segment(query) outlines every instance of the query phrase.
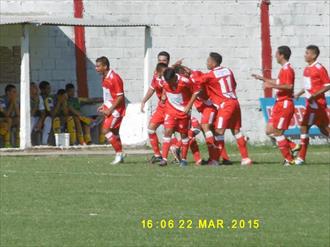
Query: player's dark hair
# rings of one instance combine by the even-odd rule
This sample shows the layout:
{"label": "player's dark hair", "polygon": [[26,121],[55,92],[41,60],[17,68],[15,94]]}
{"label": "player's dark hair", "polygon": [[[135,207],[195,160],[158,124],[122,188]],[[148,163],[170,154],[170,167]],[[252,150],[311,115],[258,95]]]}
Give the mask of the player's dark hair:
{"label": "player's dark hair", "polygon": [[169,53],[165,51],[160,51],[162,52],[159,52],[157,57],[162,56],[168,57],[167,58],[169,62],[170,60],[170,54]]}
{"label": "player's dark hair", "polygon": [[165,81],[171,81],[176,75],[176,73],[174,69],[172,68],[167,68],[164,72],[164,76],[163,74]]}
{"label": "player's dark hair", "polygon": [[66,93],[65,89],[60,89],[57,91],[57,95],[64,95]]}
{"label": "player's dark hair", "polygon": [[166,68],[169,66],[167,64],[163,63],[158,63],[156,66],[156,70],[158,73],[162,71],[161,70]]}
{"label": "player's dark hair", "polygon": [[73,84],[72,83],[68,83],[67,85],[66,83],[65,90],[74,89],[75,88]]}
{"label": "player's dark hair", "polygon": [[308,50],[314,51],[313,52],[316,56],[317,59],[320,53],[320,50],[318,46],[314,45],[310,45],[305,48]]}
{"label": "player's dark hair", "polygon": [[222,56],[218,53],[214,52],[212,52],[208,55],[216,62],[217,66],[220,66],[222,62]]}
{"label": "player's dark hair", "polygon": [[16,89],[16,86],[12,84],[7,84],[9,85],[6,85],[5,89],[5,93],[7,93],[11,91],[12,89]]}
{"label": "player's dark hair", "polygon": [[291,56],[291,49],[287,46],[280,46],[279,48],[278,46],[278,50],[277,48],[279,54],[284,56],[285,60],[289,61],[289,60]]}
{"label": "player's dark hair", "polygon": [[107,67],[108,70],[110,67],[110,63],[107,57],[103,56],[98,58],[97,57],[96,62],[98,62]]}
{"label": "player's dark hair", "polygon": [[47,81],[41,81],[39,84],[39,88],[40,90],[44,89],[51,84]]}
{"label": "player's dark hair", "polygon": [[30,82],[30,85],[36,85],[36,83],[34,82]]}

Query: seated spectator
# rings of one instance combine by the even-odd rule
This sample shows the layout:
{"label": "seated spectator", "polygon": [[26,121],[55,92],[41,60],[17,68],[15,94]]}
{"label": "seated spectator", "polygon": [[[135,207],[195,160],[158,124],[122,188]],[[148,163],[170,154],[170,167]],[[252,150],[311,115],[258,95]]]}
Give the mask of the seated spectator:
{"label": "seated spectator", "polygon": [[15,86],[11,84],[8,84],[5,88],[5,96],[1,97],[0,100],[0,116],[1,120],[0,129],[1,129],[0,133],[4,138],[4,143],[5,147],[11,147],[10,139],[13,128],[16,128],[15,137],[15,141],[14,146],[19,146],[19,138],[20,114],[19,105],[17,101],[17,90]]}
{"label": "seated spectator", "polygon": [[77,131],[78,143],[82,145],[91,144],[91,140],[90,127],[93,124],[94,120],[85,116],[84,117],[80,111],[80,109],[81,105],[78,97],[75,97],[75,88],[73,84],[70,83],[66,85],[67,100],[68,104],[69,115],[73,117],[75,125]]}
{"label": "seated spectator", "polygon": [[46,115],[45,106],[45,104],[42,96],[40,95],[39,94],[37,85],[33,82],[30,85],[30,95],[31,117],[31,130],[32,134],[37,132],[41,132],[42,133],[41,144],[43,145],[47,145],[48,143],[49,136],[51,129],[51,117]]}

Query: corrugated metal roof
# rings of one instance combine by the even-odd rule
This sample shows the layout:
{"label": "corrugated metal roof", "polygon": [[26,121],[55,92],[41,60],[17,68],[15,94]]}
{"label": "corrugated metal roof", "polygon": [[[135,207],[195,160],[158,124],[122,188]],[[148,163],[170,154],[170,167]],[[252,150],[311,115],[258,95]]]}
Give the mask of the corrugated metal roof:
{"label": "corrugated metal roof", "polygon": [[153,24],[129,23],[112,23],[106,20],[100,19],[89,18],[85,18],[63,17],[54,18],[46,17],[38,17],[8,16],[0,16],[0,25],[26,24],[43,25],[69,26],[76,26],[99,27],[144,27],[157,26]]}

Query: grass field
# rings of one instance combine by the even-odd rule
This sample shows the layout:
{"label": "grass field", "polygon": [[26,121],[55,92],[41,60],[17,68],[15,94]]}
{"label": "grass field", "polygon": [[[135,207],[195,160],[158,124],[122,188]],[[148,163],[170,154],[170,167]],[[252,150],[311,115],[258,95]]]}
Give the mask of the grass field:
{"label": "grass field", "polygon": [[[297,247],[328,247],[330,234],[330,182],[329,146],[312,146],[309,151],[308,164],[300,167],[282,167],[278,150],[270,147],[259,147],[251,149],[251,157],[259,163],[250,168],[239,166],[236,149],[228,150],[235,162],[234,166],[205,167],[194,167],[180,168],[174,165],[163,168],[147,164],[145,156],[128,156],[125,164],[117,166],[109,165],[112,157],[102,156],[38,157],[0,157],[1,170],[1,229],[0,233],[1,247],[24,246],[65,246],[69,247],[110,246],[190,246],[259,247],[278,246]],[[198,219],[224,219],[224,229],[198,229]],[[246,223],[244,229],[233,229],[232,220],[244,219]],[[143,229],[141,220],[153,219],[152,229]],[[259,229],[249,228],[248,219],[260,221]],[[170,229],[171,223],[162,229],[171,220],[175,221],[174,227]],[[179,223],[183,223],[184,229],[179,229]],[[192,221],[192,228],[187,228],[190,222],[188,220]]]}

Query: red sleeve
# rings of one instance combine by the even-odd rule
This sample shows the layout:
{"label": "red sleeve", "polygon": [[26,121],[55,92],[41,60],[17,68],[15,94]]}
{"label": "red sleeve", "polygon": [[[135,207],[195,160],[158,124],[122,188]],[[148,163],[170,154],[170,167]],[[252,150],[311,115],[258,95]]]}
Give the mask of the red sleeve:
{"label": "red sleeve", "polygon": [[122,79],[117,75],[113,78],[117,81],[114,84],[114,90],[116,95],[119,96],[124,94],[123,83]]}
{"label": "red sleeve", "polygon": [[322,82],[324,86],[329,86],[330,84],[330,80],[327,70],[326,71],[325,67],[322,66],[321,70],[320,68],[320,76],[321,82]]}
{"label": "red sleeve", "polygon": [[153,76],[150,86],[150,88],[154,89],[154,91],[157,86],[157,81],[155,76]]}
{"label": "red sleeve", "polygon": [[210,72],[208,73],[204,73],[206,74],[201,73],[201,74],[195,76],[194,80],[198,83],[202,85],[207,83],[208,82],[213,78],[214,78],[213,71],[212,73]]}

